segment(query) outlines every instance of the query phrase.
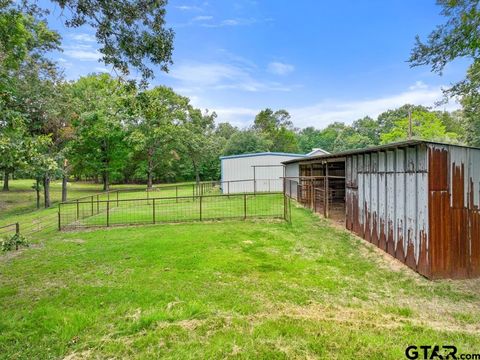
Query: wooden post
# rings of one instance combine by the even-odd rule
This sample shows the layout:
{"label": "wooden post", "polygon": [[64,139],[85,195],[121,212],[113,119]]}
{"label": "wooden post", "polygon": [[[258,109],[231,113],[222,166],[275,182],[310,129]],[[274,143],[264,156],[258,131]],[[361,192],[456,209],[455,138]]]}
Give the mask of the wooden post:
{"label": "wooden post", "polygon": [[227,181],[227,193],[229,196],[230,192],[230,181]]}
{"label": "wooden post", "polygon": [[285,192],[284,195],[284,220],[287,220],[287,196]]}
{"label": "wooden post", "polygon": [[61,203],[59,203],[58,214],[58,230],[61,231]]}
{"label": "wooden post", "polygon": [[117,190],[116,193],[117,207],[119,206],[119,190]]}
{"label": "wooden post", "polygon": [[110,202],[111,201],[107,200],[107,216],[106,220],[107,222],[107,227],[111,226],[110,225],[109,210],[109,206]]}
{"label": "wooden post", "polygon": [[91,197],[91,216],[93,216],[94,210],[93,195]]}
{"label": "wooden post", "polygon": [[153,216],[153,224],[157,223],[156,222],[156,214],[155,197],[153,200],[153,210],[152,208]]}
{"label": "wooden post", "polygon": [[97,199],[97,215],[99,212],[99,196],[98,193],[96,197],[97,197],[96,201]]}
{"label": "wooden post", "polygon": [[79,201],[77,198],[76,203],[76,220],[80,219],[79,218]]}
{"label": "wooden post", "polygon": [[313,189],[313,179],[310,179],[310,207],[314,212],[315,210],[315,208],[313,207],[315,203],[315,199],[314,201],[315,195],[315,191]]}
{"label": "wooden post", "polygon": [[202,222],[202,202],[203,196],[200,196],[199,207],[200,222],[201,220]]}
{"label": "wooden post", "polygon": [[178,202],[178,185],[176,185],[175,187],[176,199],[177,204]]}
{"label": "wooden post", "polygon": [[247,217],[247,196],[245,192],[244,195],[244,221]]}
{"label": "wooden post", "polygon": [[325,170],[326,168],[326,174],[325,179],[326,187],[325,206],[325,217],[328,218],[329,216],[329,180],[328,165],[328,161],[326,164]]}
{"label": "wooden post", "polygon": [[257,167],[253,166],[254,174],[254,180],[253,178],[254,184],[254,194],[256,194],[256,168]]}
{"label": "wooden post", "polygon": [[192,184],[192,198],[194,201],[195,193],[195,184]]}

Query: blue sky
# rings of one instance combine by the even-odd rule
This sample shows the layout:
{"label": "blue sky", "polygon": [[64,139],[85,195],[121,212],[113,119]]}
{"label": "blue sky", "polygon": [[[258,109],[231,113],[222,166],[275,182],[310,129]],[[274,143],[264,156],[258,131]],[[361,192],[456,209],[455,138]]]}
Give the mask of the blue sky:
{"label": "blue sky", "polygon": [[[173,65],[168,75],[157,70],[153,84],[169,85],[182,95],[189,96],[195,106],[217,112],[219,122],[227,121],[241,127],[250,125],[259,109],[269,107],[275,109],[284,108],[291,113],[294,124],[299,127],[314,126],[321,129],[333,121],[351,122],[366,115],[375,117],[382,111],[409,103],[431,106],[441,97],[441,88],[464,77],[467,62],[459,61],[447,67],[442,77],[431,73],[427,67],[411,69],[407,61],[417,33],[423,38],[438,24],[443,21],[434,0],[348,0],[340,1],[232,0],[169,0],[167,21],[176,33]],[[63,26],[60,10],[44,0],[52,10],[49,20],[50,26],[59,31],[63,38],[63,53],[52,54],[64,68],[68,80],[93,72],[109,71],[98,59],[97,47],[92,30],[87,27],[68,29]],[[451,102],[440,109],[454,109],[457,105]]]}

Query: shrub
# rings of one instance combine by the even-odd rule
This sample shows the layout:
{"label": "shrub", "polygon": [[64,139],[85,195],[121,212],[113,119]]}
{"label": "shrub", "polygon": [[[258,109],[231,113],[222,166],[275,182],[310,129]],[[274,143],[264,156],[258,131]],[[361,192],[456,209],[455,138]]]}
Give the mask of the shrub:
{"label": "shrub", "polygon": [[17,250],[21,246],[28,247],[29,245],[26,239],[22,235],[18,234],[14,234],[13,236],[6,237],[2,240],[0,240],[0,250],[3,252],[9,251],[14,249]]}

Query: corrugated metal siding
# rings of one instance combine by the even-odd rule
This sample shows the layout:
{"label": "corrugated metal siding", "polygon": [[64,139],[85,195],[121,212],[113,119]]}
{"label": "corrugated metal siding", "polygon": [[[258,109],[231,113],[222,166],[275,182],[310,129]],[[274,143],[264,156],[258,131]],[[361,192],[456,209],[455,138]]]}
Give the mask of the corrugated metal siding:
{"label": "corrugated metal siding", "polygon": [[346,206],[347,210],[346,219],[347,228],[394,256],[414,269],[428,275],[425,260],[428,253],[428,202],[427,151],[424,145],[415,146],[348,156],[346,160],[347,187]]}
{"label": "corrugated metal siding", "polygon": [[288,189],[286,189],[288,193],[292,198],[297,199],[298,195],[298,191],[299,163],[290,163],[292,164],[287,164],[285,167],[285,176],[288,178],[292,178],[287,181],[286,186],[288,186]]}
{"label": "corrugated metal siding", "polygon": [[[234,193],[255,192],[254,181],[238,181],[241,180],[252,180],[254,177],[253,165],[278,165],[278,167],[258,167],[255,171],[255,178],[258,179],[256,186],[256,191],[260,192],[265,191],[283,191],[283,183],[281,179],[284,175],[282,162],[296,158],[295,156],[279,155],[258,155],[241,157],[227,158],[221,159],[222,177],[222,183],[233,181],[237,181],[229,184],[229,189],[230,193]],[[266,181],[269,179],[274,181]]]}
{"label": "corrugated metal siding", "polygon": [[480,276],[480,174],[480,150],[446,145],[437,145],[429,144],[428,148],[429,156],[429,195],[430,207],[429,218],[431,230],[431,250],[429,254],[431,276],[435,278],[447,277],[452,278],[463,278]]}

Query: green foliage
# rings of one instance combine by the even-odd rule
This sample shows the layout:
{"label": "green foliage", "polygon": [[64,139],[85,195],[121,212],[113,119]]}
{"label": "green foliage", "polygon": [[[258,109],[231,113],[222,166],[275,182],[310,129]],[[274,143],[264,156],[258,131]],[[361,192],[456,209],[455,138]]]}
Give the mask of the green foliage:
{"label": "green foliage", "polygon": [[465,58],[471,60],[465,79],[456,83],[447,90],[445,95],[460,98],[466,114],[465,118],[467,130],[465,138],[472,145],[479,145],[480,129],[475,111],[478,107],[480,84],[480,41],[480,13],[479,0],[437,0],[438,4],[442,9],[441,14],[446,18],[445,22],[432,31],[425,42],[417,36],[416,43],[409,60],[412,66],[420,66],[425,65],[430,67],[432,71],[441,75],[446,65],[459,58]]}
{"label": "green foliage", "polygon": [[248,153],[263,152],[268,151],[271,147],[271,143],[263,137],[256,131],[249,129],[251,130],[247,130],[234,133],[229,139],[223,151],[223,155],[231,155]]}
{"label": "green foliage", "polygon": [[259,132],[268,142],[270,144],[269,151],[286,152],[294,153],[299,151],[297,140],[291,120],[290,114],[285,110],[274,111],[268,108],[263,110],[255,117],[253,129]]}
{"label": "green foliage", "polygon": [[20,234],[15,234],[13,235],[4,237],[0,242],[0,251],[5,252],[13,250],[18,250],[19,247],[27,247],[30,245],[29,244],[25,237],[24,237]]}
{"label": "green foliage", "polygon": [[[431,112],[421,111],[414,111],[411,116],[412,118],[412,138],[426,140],[445,142],[455,142],[458,136],[454,133],[447,132],[445,126],[437,115]],[[381,137],[382,143],[389,143],[409,139],[409,120],[408,116],[406,118],[400,119],[394,122],[393,128],[390,132],[382,134]]]}

